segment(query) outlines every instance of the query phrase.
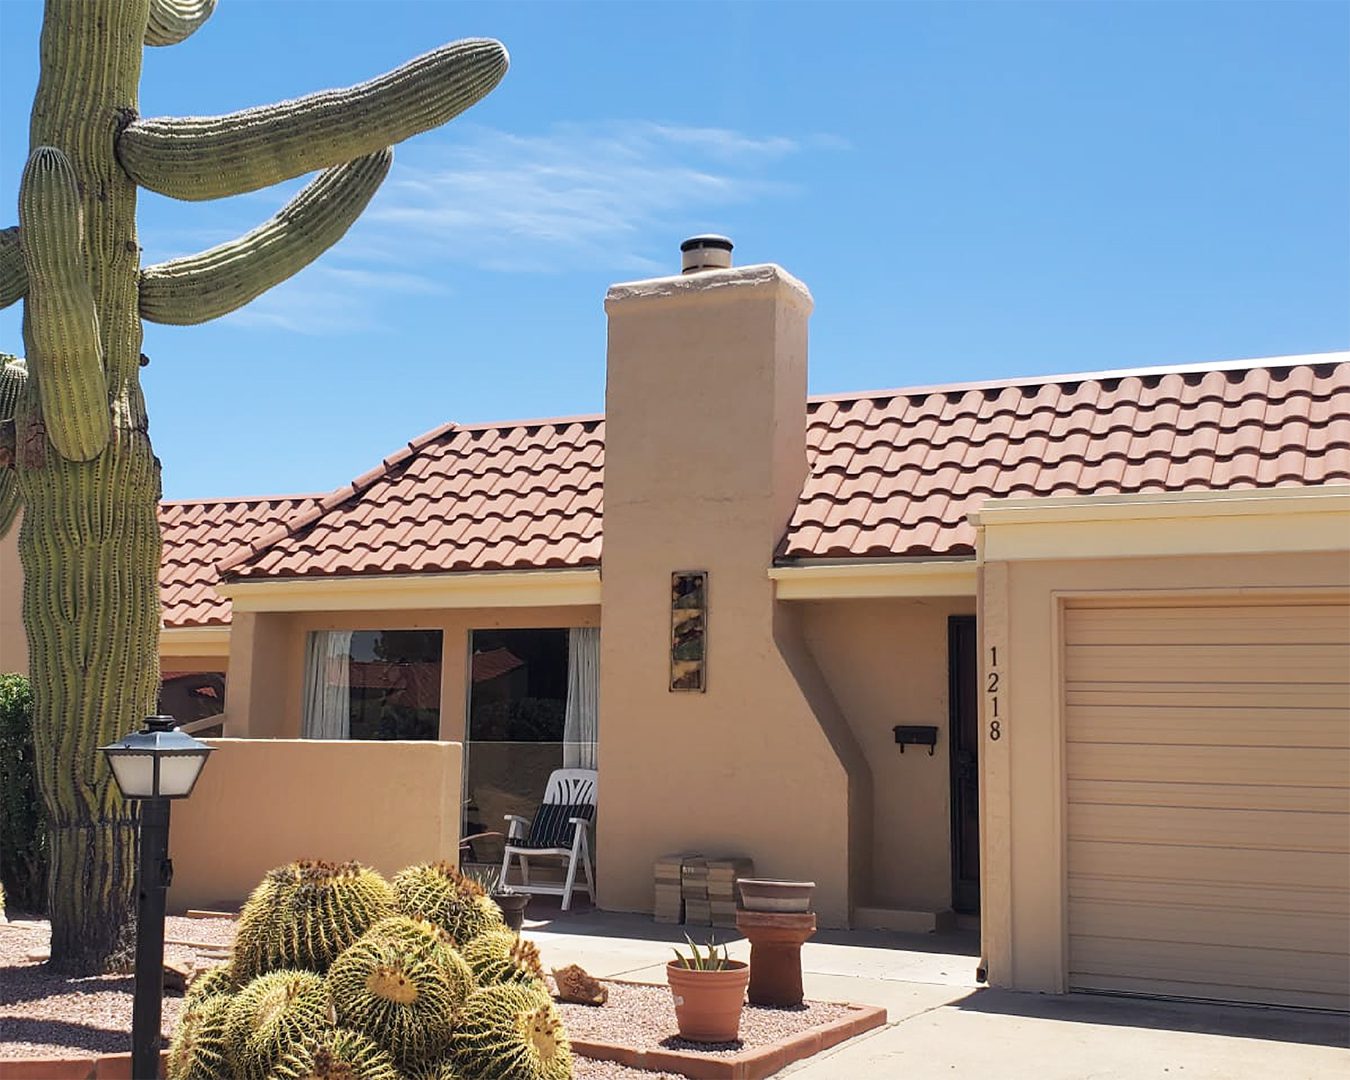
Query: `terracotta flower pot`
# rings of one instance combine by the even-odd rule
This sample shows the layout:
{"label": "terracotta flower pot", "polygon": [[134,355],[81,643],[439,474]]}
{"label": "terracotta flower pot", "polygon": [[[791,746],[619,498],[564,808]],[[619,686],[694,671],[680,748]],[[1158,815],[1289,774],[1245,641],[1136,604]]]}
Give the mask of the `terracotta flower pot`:
{"label": "terracotta flower pot", "polygon": [[748,963],[732,960],[727,967],[717,970],[700,970],[685,968],[671,961],[667,965],[668,979],[672,992],[680,1037],[690,1041],[714,1043],[737,1041],[741,1014],[750,973]]}

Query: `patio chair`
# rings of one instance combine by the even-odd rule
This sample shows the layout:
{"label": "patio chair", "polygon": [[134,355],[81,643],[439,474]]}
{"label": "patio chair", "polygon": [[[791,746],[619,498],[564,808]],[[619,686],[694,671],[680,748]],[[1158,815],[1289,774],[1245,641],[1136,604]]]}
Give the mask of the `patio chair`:
{"label": "patio chair", "polygon": [[[507,813],[508,830],[500,880],[506,885],[513,857],[519,859],[521,882],[510,882],[511,887],[519,892],[562,896],[562,911],[569,910],[573,889],[586,891],[594,903],[595,892],[590,852],[589,829],[595,819],[597,771],[587,769],[558,769],[551,773],[543,799],[532,820]],[[531,883],[529,860],[542,857],[561,858],[567,865],[564,885]],[[578,863],[583,871],[584,883],[576,882]]]}

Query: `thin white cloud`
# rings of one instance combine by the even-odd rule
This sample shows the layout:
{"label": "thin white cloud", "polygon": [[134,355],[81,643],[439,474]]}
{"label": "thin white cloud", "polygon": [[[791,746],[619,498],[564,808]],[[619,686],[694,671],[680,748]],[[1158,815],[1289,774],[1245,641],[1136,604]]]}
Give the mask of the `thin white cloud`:
{"label": "thin white cloud", "polygon": [[[730,209],[755,199],[790,197],[797,190],[785,162],[804,153],[845,149],[848,144],[832,136],[763,136],[725,129],[631,121],[557,125],[542,133],[522,135],[464,123],[398,148],[392,173],[368,209],[329,255],[226,319],[232,326],[325,336],[380,328],[383,294],[426,295],[442,292],[448,264],[505,272],[569,272],[581,261],[595,269],[644,275],[668,270],[670,238],[686,229],[725,220]],[[248,199],[227,221],[218,217],[193,229],[167,221],[146,235],[147,263],[201,249],[253,228],[260,200]]]}

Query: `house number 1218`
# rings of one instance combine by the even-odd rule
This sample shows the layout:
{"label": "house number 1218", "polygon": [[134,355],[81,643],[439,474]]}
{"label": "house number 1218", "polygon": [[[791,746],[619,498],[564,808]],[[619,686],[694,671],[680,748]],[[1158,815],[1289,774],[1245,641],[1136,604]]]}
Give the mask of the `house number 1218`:
{"label": "house number 1218", "polygon": [[990,667],[986,674],[987,681],[986,692],[989,697],[991,711],[989,726],[989,737],[991,741],[999,741],[1002,736],[1002,722],[999,709],[1001,675],[998,669],[997,646],[990,646]]}

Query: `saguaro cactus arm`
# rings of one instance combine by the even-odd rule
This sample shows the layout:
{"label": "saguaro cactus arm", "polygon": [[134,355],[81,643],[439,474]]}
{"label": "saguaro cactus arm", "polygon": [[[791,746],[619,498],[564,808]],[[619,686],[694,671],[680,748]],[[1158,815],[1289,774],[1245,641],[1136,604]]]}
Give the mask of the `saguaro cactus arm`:
{"label": "saguaro cactus arm", "polygon": [[0,230],[0,309],[7,307],[23,297],[27,290],[28,281],[20,244],[18,226]]}
{"label": "saguaro cactus arm", "polygon": [[195,255],[143,268],[140,281],[139,306],[141,316],[152,322],[179,325],[199,324],[236,310],[310,263],[340,239],[358,218],[389,171],[393,151],[386,149],[323,172],[272,218],[244,236]]}
{"label": "saguaro cactus arm", "polygon": [[23,322],[47,435],[56,449],[66,460],[87,461],[97,457],[109,440],[111,423],[98,318],[84,259],[84,235],[79,191],[72,165],[64,153],[52,147],[39,146],[31,153],[20,182],[19,205],[21,246],[29,282]]}
{"label": "saguaro cactus arm", "polygon": [[144,37],[144,43],[149,46],[166,46],[179,43],[188,38],[208,20],[215,8],[217,0],[151,0],[147,27]]}
{"label": "saguaro cactus arm", "polygon": [[505,47],[491,39],[466,39],[429,52],[386,74],[347,89],[324,91],[290,101],[214,117],[158,118],[136,120],[123,129],[116,141],[117,156],[128,175],[141,187],[182,200],[204,200],[248,192],[367,155],[447,122],[480,100],[500,82],[510,62]]}
{"label": "saguaro cactus arm", "polygon": [[22,503],[22,498],[16,473],[13,468],[16,451],[16,431],[14,419],[27,382],[27,372],[23,361],[0,352],[0,539],[6,535],[13,522]]}

